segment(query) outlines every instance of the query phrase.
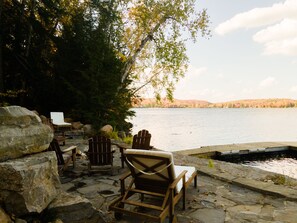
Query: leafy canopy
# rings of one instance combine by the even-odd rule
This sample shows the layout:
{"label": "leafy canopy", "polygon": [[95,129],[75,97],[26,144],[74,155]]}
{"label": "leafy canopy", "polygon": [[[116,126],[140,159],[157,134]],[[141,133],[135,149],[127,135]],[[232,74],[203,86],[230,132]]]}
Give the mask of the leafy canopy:
{"label": "leafy canopy", "polygon": [[153,87],[156,96],[159,98],[161,92],[165,90],[168,98],[172,98],[175,83],[184,75],[187,69],[188,61],[185,44],[190,39],[195,42],[200,34],[203,36],[211,35],[208,28],[209,18],[205,9],[198,12],[195,9],[195,0],[131,0],[133,1],[121,0],[118,11],[121,13],[123,28],[122,38],[125,48],[119,53],[125,62],[125,66],[122,75],[122,82],[127,78],[131,78],[136,93],[145,86]]}

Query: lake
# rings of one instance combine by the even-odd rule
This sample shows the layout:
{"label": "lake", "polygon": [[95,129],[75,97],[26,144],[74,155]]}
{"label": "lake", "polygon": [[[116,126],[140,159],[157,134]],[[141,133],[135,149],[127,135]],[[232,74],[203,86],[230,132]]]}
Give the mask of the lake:
{"label": "lake", "polygon": [[257,142],[276,141],[297,141],[297,108],[229,108],[138,108],[133,108],[137,115],[130,120],[133,124],[133,135],[142,129],[148,129],[152,135],[151,145],[159,149],[170,151],[198,148],[202,146],[221,145],[225,144]]}

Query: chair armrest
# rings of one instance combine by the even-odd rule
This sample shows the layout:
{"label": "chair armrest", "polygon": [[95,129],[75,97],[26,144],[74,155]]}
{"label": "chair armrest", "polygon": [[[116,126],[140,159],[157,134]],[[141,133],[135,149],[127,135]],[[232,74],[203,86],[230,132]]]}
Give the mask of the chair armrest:
{"label": "chair armrest", "polygon": [[127,149],[131,149],[131,145],[127,144],[126,143],[113,140],[112,139],[111,144],[117,146],[118,148],[126,150]]}
{"label": "chair armrest", "polygon": [[62,150],[62,154],[63,153],[71,151],[76,150],[77,146],[69,146],[71,147],[64,149],[66,150]]}
{"label": "chair armrest", "polygon": [[172,183],[171,182],[170,189],[174,189],[177,185],[180,180],[184,177],[185,177],[185,175],[187,172],[187,170],[185,170],[181,172],[177,178],[176,176],[176,178]]}
{"label": "chair armrest", "polygon": [[124,195],[126,190],[125,183],[125,179],[127,179],[130,175],[131,177],[131,172],[129,171],[125,173],[120,177],[120,183],[121,187],[120,189],[122,197]]}
{"label": "chair armrest", "polygon": [[127,172],[122,175],[121,174],[120,181],[122,181],[129,177],[130,175],[131,177],[131,172],[129,171]]}

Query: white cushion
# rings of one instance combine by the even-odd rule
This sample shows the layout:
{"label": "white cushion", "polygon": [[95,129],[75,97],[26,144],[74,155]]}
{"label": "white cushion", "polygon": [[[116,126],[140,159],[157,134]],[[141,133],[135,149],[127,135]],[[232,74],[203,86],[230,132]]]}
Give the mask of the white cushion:
{"label": "white cushion", "polygon": [[68,123],[64,121],[64,116],[63,112],[50,112],[51,119],[53,124],[56,125],[61,126],[65,125],[63,126],[71,126],[71,123]]}
{"label": "white cushion", "polygon": [[[186,176],[186,183],[188,180],[196,170],[195,167],[187,166],[180,166],[174,165],[173,159],[173,155],[171,152],[163,151],[146,150],[132,149],[127,149],[126,151],[125,149],[125,154],[134,155],[132,154],[153,156],[157,157],[168,158],[169,160],[170,165],[166,166],[166,164],[160,167],[155,171],[158,171],[165,176],[168,176],[168,172],[171,171],[174,179],[183,171],[185,170],[187,171]],[[147,165],[151,166],[155,164],[158,162],[148,158],[143,157],[142,159],[141,157],[141,162],[145,163]],[[154,174],[152,175],[142,176],[145,178],[153,179],[157,179],[159,177],[158,176]],[[177,192],[179,192],[182,188],[182,178],[177,185]],[[142,169],[142,167],[136,163],[132,164],[137,168]]]}
{"label": "white cushion", "polygon": [[[186,170],[187,172],[185,176],[185,182],[187,182],[195,171],[196,171],[195,167],[189,166],[180,166],[174,165],[174,169],[176,177],[179,176],[180,173],[182,173],[182,171]],[[182,180],[180,180],[177,185],[176,190],[177,188],[177,192],[179,192],[182,188]]]}

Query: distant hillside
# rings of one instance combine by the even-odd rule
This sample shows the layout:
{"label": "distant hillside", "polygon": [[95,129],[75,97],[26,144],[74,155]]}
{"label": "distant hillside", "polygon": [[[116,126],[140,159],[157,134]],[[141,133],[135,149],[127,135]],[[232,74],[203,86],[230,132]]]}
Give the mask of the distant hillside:
{"label": "distant hillside", "polygon": [[136,107],[149,107],[172,108],[282,108],[297,107],[297,100],[287,99],[254,99],[240,100],[218,103],[212,103],[207,101],[197,100],[180,100],[176,99],[172,102],[166,99],[164,99],[157,103],[155,99],[148,98],[150,99],[146,98],[138,101],[139,102],[133,106]]}

